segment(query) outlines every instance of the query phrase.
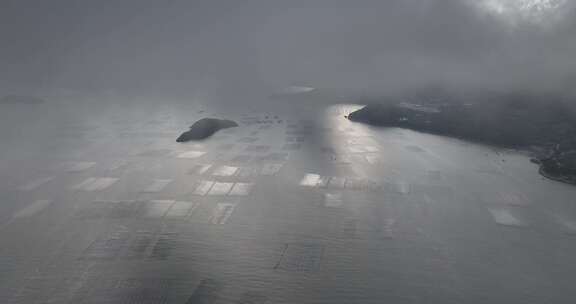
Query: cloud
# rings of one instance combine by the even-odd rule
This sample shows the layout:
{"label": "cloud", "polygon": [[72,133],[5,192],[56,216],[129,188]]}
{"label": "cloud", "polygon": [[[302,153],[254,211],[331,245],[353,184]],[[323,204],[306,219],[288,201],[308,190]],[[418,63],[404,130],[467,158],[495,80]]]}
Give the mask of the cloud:
{"label": "cloud", "polygon": [[[7,47],[0,51],[0,63],[9,67],[1,72],[0,77],[5,83],[28,82],[54,86],[69,86],[174,92],[188,92],[205,96],[259,98],[266,95],[257,91],[272,91],[297,83],[323,88],[379,89],[412,88],[434,83],[482,88],[496,87],[557,89],[572,85],[576,69],[572,54],[576,53],[574,7],[567,1],[552,22],[546,18],[529,22],[510,21],[514,14],[495,13],[485,6],[497,0],[484,0],[484,6],[479,6],[480,1],[458,0],[302,0],[282,1],[262,0],[226,1],[222,0],[172,1],[159,5],[156,1],[142,0],[105,1],[96,5],[85,2],[56,0],[45,6],[30,6],[23,0],[10,4],[0,17],[14,26],[0,30],[0,34]],[[521,4],[527,0],[510,0]]]}

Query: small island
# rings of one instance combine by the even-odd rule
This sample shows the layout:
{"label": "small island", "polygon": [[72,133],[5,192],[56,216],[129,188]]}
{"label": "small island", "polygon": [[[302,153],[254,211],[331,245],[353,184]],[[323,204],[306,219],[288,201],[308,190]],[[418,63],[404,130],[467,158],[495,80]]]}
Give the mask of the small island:
{"label": "small island", "polygon": [[457,101],[446,98],[420,99],[433,101],[406,101],[398,102],[392,101],[370,104],[348,115],[349,120],[375,126],[404,128],[478,142],[504,148],[512,148],[531,152],[533,156],[532,161],[540,166],[539,173],[548,178],[567,183],[576,184],[576,114],[574,101],[567,98],[559,98],[555,96],[528,96],[516,94],[498,94],[472,98],[465,101]]}
{"label": "small island", "polygon": [[237,127],[238,125],[237,123],[231,120],[220,119],[212,118],[203,118],[194,123],[189,129],[188,131],[182,133],[176,140],[176,142],[185,142],[195,140],[202,140],[207,138],[211,136],[219,130],[228,128]]}

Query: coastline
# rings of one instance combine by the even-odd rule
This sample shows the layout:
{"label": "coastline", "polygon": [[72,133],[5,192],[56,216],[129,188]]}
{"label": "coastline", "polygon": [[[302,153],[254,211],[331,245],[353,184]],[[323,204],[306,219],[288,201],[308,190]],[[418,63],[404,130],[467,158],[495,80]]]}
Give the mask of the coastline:
{"label": "coastline", "polygon": [[[440,135],[471,142],[481,143],[499,148],[513,148],[517,150],[535,153],[533,162],[539,165],[538,173],[542,176],[551,180],[568,184],[576,185],[576,120],[558,115],[560,107],[550,109],[546,112],[542,112],[539,104],[529,104],[522,112],[510,107],[504,101],[500,107],[488,106],[478,103],[473,105],[451,104],[436,105],[436,109],[429,105],[411,104],[408,108],[405,103],[389,104],[376,104],[368,105],[349,114],[347,118],[351,121],[379,127],[398,127],[426,133]],[[552,169],[558,173],[551,173],[547,168]],[[531,132],[537,128],[539,132]]]}

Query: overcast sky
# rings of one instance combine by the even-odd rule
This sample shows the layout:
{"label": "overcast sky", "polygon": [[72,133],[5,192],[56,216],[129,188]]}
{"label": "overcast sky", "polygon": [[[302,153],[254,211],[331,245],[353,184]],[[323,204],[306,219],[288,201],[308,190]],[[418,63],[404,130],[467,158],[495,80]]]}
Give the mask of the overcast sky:
{"label": "overcast sky", "polygon": [[552,88],[570,86],[576,79],[576,22],[572,1],[546,0],[309,0],[118,0],[108,1],[52,0],[48,1],[0,0],[0,35],[2,42],[0,49],[0,82],[11,85],[36,85],[67,88],[127,89],[190,92],[209,95],[219,91],[237,94],[296,84],[305,84],[322,88],[388,89],[417,87],[432,84],[481,87]]}

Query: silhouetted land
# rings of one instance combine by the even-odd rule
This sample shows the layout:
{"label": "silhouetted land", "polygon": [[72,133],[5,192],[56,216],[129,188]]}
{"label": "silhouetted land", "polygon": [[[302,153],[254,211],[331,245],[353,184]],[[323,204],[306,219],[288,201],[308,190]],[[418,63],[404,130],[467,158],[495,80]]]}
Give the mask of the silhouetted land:
{"label": "silhouetted land", "polygon": [[204,118],[199,120],[192,125],[189,130],[181,134],[176,140],[178,142],[184,142],[194,140],[200,140],[205,139],[211,136],[218,131],[227,128],[236,127],[239,125],[235,122],[230,120],[217,119],[213,118]]}
{"label": "silhouetted land", "polygon": [[352,113],[348,117],[351,121],[361,122],[376,126],[408,128],[414,130],[464,139],[502,147],[528,150],[534,153],[534,162],[540,164],[540,173],[548,178],[569,183],[576,184],[576,116],[570,99],[545,96],[491,95],[464,102],[437,98],[433,101],[387,102],[368,105],[361,109]]}

